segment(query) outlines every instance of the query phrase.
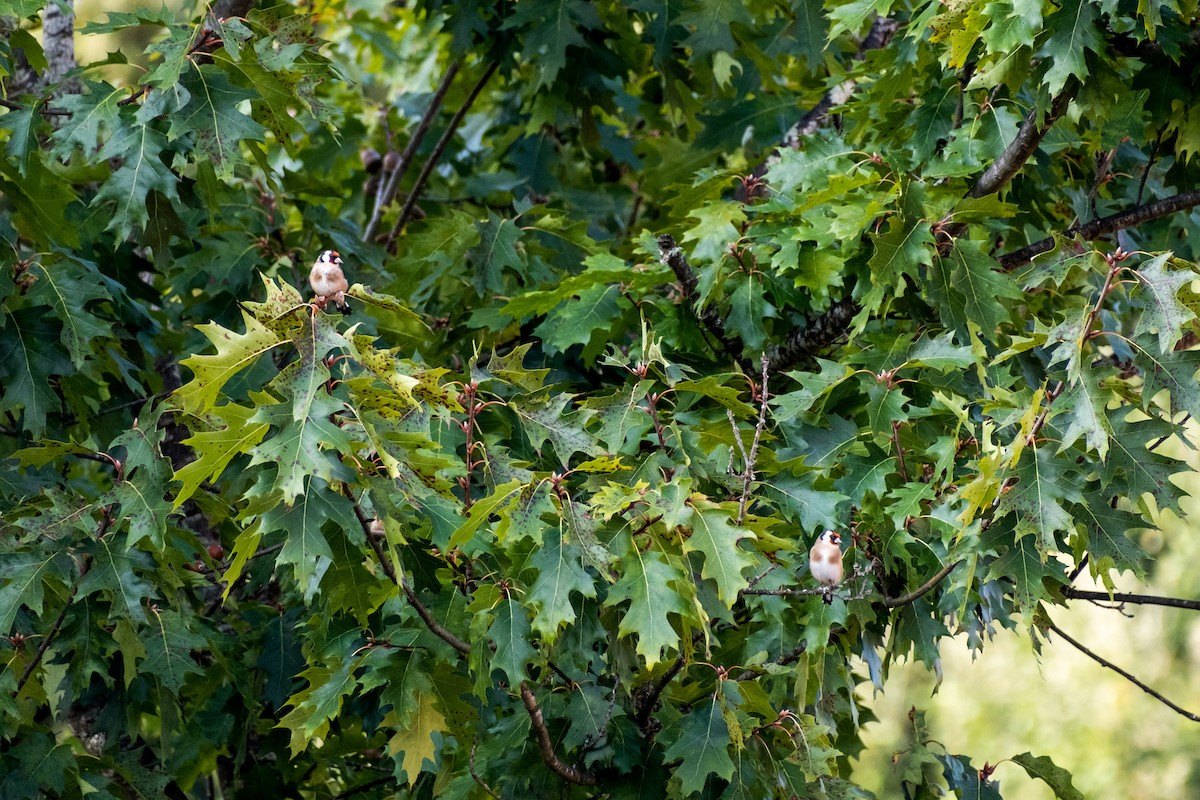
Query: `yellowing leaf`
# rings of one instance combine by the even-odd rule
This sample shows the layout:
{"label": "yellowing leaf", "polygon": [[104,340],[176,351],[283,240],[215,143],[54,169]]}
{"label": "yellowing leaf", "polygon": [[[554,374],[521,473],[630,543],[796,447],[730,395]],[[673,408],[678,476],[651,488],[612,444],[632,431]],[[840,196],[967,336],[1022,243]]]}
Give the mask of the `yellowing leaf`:
{"label": "yellowing leaf", "polygon": [[[403,754],[401,765],[405,772],[410,787],[414,784],[426,761],[432,768],[437,766],[437,749],[434,742],[434,734],[446,733],[449,729],[443,714],[435,707],[432,695],[419,692],[417,696],[417,709],[411,715],[411,722],[407,728],[396,733],[389,739],[388,746],[391,755]],[[383,720],[386,727],[389,718],[394,718],[394,710]]]}
{"label": "yellowing leaf", "polygon": [[246,333],[240,334],[214,323],[196,326],[217,348],[216,354],[192,356],[179,362],[193,371],[193,379],[176,390],[174,398],[185,413],[201,414],[213,407],[225,383],[242,370],[252,365],[260,356],[284,342],[244,310],[242,316],[246,326]]}

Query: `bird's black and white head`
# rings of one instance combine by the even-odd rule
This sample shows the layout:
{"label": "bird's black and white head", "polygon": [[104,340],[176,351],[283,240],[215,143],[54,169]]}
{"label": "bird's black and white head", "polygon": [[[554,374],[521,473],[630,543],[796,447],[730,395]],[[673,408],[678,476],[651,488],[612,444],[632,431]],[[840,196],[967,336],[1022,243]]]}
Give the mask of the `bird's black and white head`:
{"label": "bird's black and white head", "polygon": [[841,537],[840,534],[832,530],[827,530],[820,535],[819,539],[824,542],[831,544],[835,546],[840,546]]}
{"label": "bird's black and white head", "polygon": [[336,266],[340,266],[343,263],[339,253],[334,250],[326,250],[321,252],[317,259],[317,262],[323,264],[332,264]]}

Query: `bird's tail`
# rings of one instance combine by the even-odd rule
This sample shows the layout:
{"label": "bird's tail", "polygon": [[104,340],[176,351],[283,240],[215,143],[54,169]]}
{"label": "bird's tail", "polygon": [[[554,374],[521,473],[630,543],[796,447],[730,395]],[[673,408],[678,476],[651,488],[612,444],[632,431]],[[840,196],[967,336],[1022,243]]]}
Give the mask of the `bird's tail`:
{"label": "bird's tail", "polygon": [[823,594],[823,602],[828,605],[832,604],[833,597],[832,588],[827,588]]}

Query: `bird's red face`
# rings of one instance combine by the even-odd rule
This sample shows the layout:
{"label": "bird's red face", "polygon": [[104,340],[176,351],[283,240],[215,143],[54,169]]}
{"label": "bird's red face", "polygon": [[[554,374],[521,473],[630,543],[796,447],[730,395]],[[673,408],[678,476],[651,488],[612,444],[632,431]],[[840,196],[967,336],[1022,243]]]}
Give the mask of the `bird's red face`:
{"label": "bird's red face", "polygon": [[837,532],[831,531],[825,531],[820,537],[820,539],[829,543],[835,546],[840,546],[841,537]]}
{"label": "bird's red face", "polygon": [[322,263],[329,263],[337,265],[341,265],[342,261],[338,252],[334,250],[326,250],[321,253],[318,258],[318,261]]}

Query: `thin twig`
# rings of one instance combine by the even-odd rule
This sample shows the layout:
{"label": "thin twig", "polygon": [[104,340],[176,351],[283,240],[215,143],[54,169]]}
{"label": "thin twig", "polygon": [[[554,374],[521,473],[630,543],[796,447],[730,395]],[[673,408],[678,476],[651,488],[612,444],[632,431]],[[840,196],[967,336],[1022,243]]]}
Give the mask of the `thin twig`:
{"label": "thin twig", "polygon": [[543,760],[549,768],[565,780],[578,785],[593,786],[597,784],[597,777],[589,772],[575,768],[561,761],[555,753],[545,721],[536,699],[527,682],[521,681],[519,688],[522,699],[530,718],[542,755]]}
{"label": "thin twig", "polygon": [[634,721],[641,730],[645,731],[646,725],[663,691],[682,669],[686,662],[686,654],[682,649],[675,661],[667,671],[654,682],[647,691],[638,695],[638,706]]}
{"label": "thin twig", "polygon": [[249,557],[250,559],[254,559],[269,555],[280,550],[285,546],[286,542],[282,542],[277,544],[262,548],[258,550]]}
{"label": "thin twig", "polygon": [[415,593],[404,576],[397,573],[383,549],[380,535],[374,530],[372,523],[358,503],[353,503],[354,511],[364,531],[368,542],[375,553],[384,572],[391,581],[401,589],[409,603],[417,612],[428,629],[464,656],[469,656],[471,650],[470,646],[439,623]]}
{"label": "thin twig", "polygon": [[488,64],[484,73],[476,83],[465,101],[452,118],[423,167],[409,193],[399,216],[385,242],[388,252],[394,252],[394,243],[400,232],[412,215],[413,209],[431,174],[449,143],[452,139],[465,116],[499,65],[499,60],[494,60]]}
{"label": "thin twig", "polygon": [[1145,605],[1155,605],[1200,611],[1200,600],[1191,600],[1182,598],[1126,593],[1114,593],[1110,594],[1106,592],[1076,589],[1068,586],[1062,590],[1064,597],[1076,599]]}
{"label": "thin twig", "polygon": [[371,217],[363,231],[362,242],[370,242],[377,232],[385,208],[392,203],[397,193],[400,180],[441,107],[456,75],[462,64],[460,57],[450,64],[417,127],[399,158],[393,171],[381,185]]}
{"label": "thin twig", "polygon": [[1100,188],[1106,181],[1110,175],[1112,163],[1117,151],[1115,147],[1100,155],[1097,161],[1097,167],[1096,176],[1089,194],[1089,207],[1093,218],[1097,217],[1097,211],[1096,202]]}
{"label": "thin twig", "polygon": [[899,432],[900,422],[895,420],[891,422],[892,432],[892,442],[896,452],[898,461],[898,470],[901,477],[905,484],[909,482],[903,449],[899,439]]}
{"label": "thin twig", "polygon": [[[1158,439],[1146,448],[1150,451],[1153,452],[1167,440],[1176,434],[1176,431],[1171,431]],[[1190,412],[1185,414],[1178,424],[1177,428],[1182,430],[1187,423],[1192,417]]]}
{"label": "thin twig", "polygon": [[1130,673],[1108,661],[1068,635],[1052,622],[1047,621],[1047,628],[1057,634],[1065,641],[1102,666],[1111,669],[1150,695],[1181,715],[1194,722],[1200,722],[1200,716],[1177,705]]}
{"label": "thin twig", "polygon": [[63,624],[68,610],[74,598],[78,583],[67,597],[66,602],[49,630],[43,637],[33,657],[26,666],[18,682],[14,696],[19,694],[43,658],[46,652],[58,634]]}
{"label": "thin twig", "polygon": [[1068,584],[1072,584],[1084,570],[1088,563],[1090,554],[1085,553],[1068,577]]}
{"label": "thin twig", "polygon": [[769,361],[765,352],[760,355],[761,369],[761,383],[759,417],[756,424],[754,436],[749,454],[745,461],[745,469],[743,475],[743,488],[739,506],[739,512],[736,525],[741,526],[745,520],[751,487],[755,477],[755,470],[762,433],[765,428],[767,419],[769,394]]}
{"label": "thin twig", "polygon": [[[1148,204],[1136,206],[1131,209],[1063,231],[1061,236],[1068,239],[1078,237],[1086,241],[1091,241],[1111,233],[1134,226],[1200,205],[1200,189],[1193,189]],[[1041,254],[1054,249],[1056,239],[1052,236],[998,257],[1003,269],[1010,270],[1028,263]]]}
{"label": "thin twig", "polygon": [[1148,156],[1147,163],[1139,181],[1138,189],[1135,199],[1135,206],[1141,205],[1145,186],[1149,175],[1154,165],[1162,142],[1162,138],[1165,131],[1165,123],[1157,132],[1155,141]]}
{"label": "thin twig", "polygon": [[478,736],[473,740],[469,756],[469,771],[474,781],[490,796],[497,800],[501,800],[500,796],[481,778],[476,770],[475,763],[476,752],[478,745]]}
{"label": "thin twig", "polygon": [[[806,652],[807,646],[807,642],[802,642],[789,651],[765,663],[782,666],[786,666],[796,661]],[[734,680],[741,681],[749,680],[760,675],[753,669],[747,668],[736,676]],[[840,625],[830,629],[830,638],[832,638],[845,630]]]}
{"label": "thin twig", "polygon": [[[42,106],[35,109],[38,113],[48,116],[69,116],[73,113],[69,110],[51,107]],[[15,111],[25,110],[25,106],[6,99],[0,98],[0,106]]]}

